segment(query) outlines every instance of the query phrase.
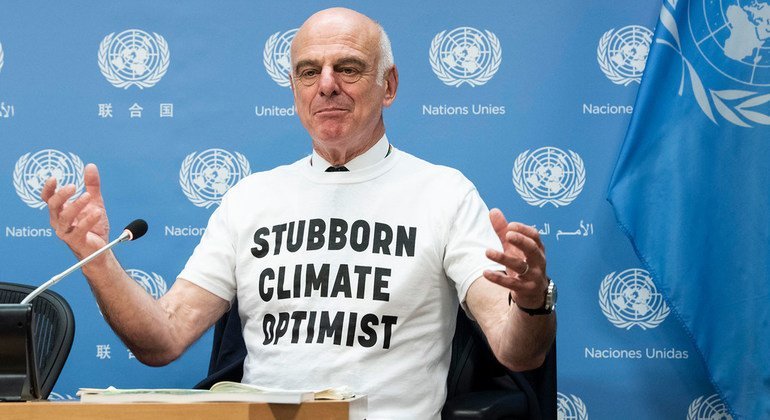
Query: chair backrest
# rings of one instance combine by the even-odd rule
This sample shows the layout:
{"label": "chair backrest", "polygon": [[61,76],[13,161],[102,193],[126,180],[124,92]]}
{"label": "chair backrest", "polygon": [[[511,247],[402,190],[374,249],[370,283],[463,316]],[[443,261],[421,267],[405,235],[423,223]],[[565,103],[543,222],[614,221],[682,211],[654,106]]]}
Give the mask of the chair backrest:
{"label": "chair backrest", "polygon": [[460,309],[457,316],[457,322],[452,344],[452,355],[447,382],[447,403],[442,414],[444,419],[519,418],[534,420],[557,419],[557,393],[556,344],[555,340],[544,362],[539,368],[524,372],[514,372],[507,369],[496,360],[478,324],[468,318],[464,311]]}
{"label": "chair backrest", "polygon": [[[35,348],[42,397],[48,398],[63,368],[69,354],[74,338],[75,325],[73,313],[65,299],[55,292],[48,290],[31,301],[35,318],[35,328],[34,332]],[[35,288],[31,286],[0,282],[0,303],[18,303]]]}
{"label": "chair backrest", "polygon": [[[557,419],[556,342],[552,347],[543,365],[537,369],[526,372],[512,372],[496,361],[477,324],[469,319],[461,308],[458,312],[456,329],[452,344],[452,356],[447,382],[447,406],[451,405],[451,401],[472,394],[473,399],[460,410],[465,415],[449,416],[445,414],[444,418],[523,418],[537,420]],[[241,381],[246,350],[242,334],[242,325],[238,312],[237,299],[229,310],[215,325],[212,353],[207,377],[194,387],[206,390],[219,381]],[[473,407],[480,401],[489,406],[490,400],[498,405],[493,410],[477,410]],[[489,395],[482,398],[474,398],[485,392]],[[520,413],[511,417],[510,413]]]}

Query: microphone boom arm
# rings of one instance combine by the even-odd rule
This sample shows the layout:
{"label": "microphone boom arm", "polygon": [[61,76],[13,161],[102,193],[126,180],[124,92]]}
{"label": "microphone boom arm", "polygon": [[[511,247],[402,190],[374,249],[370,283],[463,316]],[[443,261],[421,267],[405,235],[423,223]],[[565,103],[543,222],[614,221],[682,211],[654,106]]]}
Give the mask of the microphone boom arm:
{"label": "microphone boom arm", "polygon": [[128,230],[124,230],[120,236],[95,252],[63,272],[56,275],[40,286],[24,298],[21,302],[21,304],[27,304],[41,293],[60,281],[62,279],[78,269],[111,248],[118,244],[118,243],[132,239],[132,233]]}

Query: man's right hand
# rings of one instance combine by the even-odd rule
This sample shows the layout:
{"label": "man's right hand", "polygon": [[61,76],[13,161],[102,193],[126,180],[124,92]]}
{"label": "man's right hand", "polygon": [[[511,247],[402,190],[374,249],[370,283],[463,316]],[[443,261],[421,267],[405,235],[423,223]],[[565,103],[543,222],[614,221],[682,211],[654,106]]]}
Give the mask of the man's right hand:
{"label": "man's right hand", "polygon": [[84,180],[86,192],[72,202],[68,201],[74,195],[76,190],[74,185],[64,185],[57,191],[57,182],[55,178],[50,178],[46,181],[42,191],[41,197],[48,205],[50,217],[50,223],[57,236],[69,246],[78,259],[82,259],[107,244],[109,235],[109,223],[100,189],[100,180],[97,167],[93,164],[88,164],[84,171]]}

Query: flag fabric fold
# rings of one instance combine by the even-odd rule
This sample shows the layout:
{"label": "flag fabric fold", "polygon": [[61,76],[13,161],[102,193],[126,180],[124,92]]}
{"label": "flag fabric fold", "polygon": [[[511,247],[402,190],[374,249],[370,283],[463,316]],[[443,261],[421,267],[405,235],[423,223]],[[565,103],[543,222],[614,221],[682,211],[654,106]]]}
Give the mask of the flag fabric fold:
{"label": "flag fabric fold", "polygon": [[714,387],[736,418],[770,418],[770,4],[760,1],[665,0],[630,124],[607,193],[620,225],[630,239],[635,250],[702,355]]}

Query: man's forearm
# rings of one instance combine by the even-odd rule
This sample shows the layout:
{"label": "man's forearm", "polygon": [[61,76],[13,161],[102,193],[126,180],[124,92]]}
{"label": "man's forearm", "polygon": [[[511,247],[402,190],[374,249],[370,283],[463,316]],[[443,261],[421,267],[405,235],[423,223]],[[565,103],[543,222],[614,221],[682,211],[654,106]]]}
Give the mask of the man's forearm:
{"label": "man's forearm", "polygon": [[555,312],[547,315],[530,315],[519,309],[515,304],[511,304],[508,310],[507,319],[500,326],[495,335],[496,343],[490,343],[493,347],[493,351],[500,362],[513,371],[520,371],[529,370],[539,367],[543,362],[555,338],[556,324],[556,317]]}
{"label": "man's forearm", "polygon": [[143,288],[128,276],[112,253],[109,252],[83,267],[83,271],[87,279],[103,315],[107,322],[140,361],[149,365],[164,365],[172,361],[181,354],[173,329],[173,323],[168,322],[169,315],[160,303],[154,300]]}

